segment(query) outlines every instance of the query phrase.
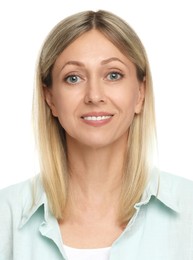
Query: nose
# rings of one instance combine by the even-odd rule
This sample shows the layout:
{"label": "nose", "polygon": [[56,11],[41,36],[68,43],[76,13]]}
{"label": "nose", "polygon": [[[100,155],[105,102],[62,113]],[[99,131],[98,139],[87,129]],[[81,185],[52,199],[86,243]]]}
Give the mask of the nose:
{"label": "nose", "polygon": [[87,85],[86,88],[85,96],[84,100],[86,104],[92,104],[105,103],[106,101],[106,97],[103,84],[98,80],[94,79],[96,80],[89,80]]}

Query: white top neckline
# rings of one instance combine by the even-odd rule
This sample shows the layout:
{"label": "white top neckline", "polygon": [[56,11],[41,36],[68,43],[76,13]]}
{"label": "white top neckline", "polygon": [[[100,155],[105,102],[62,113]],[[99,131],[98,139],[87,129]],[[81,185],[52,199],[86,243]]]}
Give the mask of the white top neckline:
{"label": "white top neckline", "polygon": [[64,245],[64,249],[66,254],[68,258],[68,260],[78,260],[76,259],[83,260],[91,260],[89,259],[95,260],[99,260],[97,259],[104,260],[108,260],[110,255],[110,251],[111,247],[97,248],[91,248],[85,249],[73,248],[66,245]]}

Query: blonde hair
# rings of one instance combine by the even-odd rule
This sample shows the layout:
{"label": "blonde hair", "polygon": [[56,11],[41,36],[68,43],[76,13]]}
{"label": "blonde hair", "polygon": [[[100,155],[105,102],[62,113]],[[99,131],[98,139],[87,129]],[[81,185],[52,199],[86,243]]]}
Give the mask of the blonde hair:
{"label": "blonde hair", "polygon": [[104,35],[126,56],[135,64],[138,80],[142,82],[145,78],[146,86],[146,93],[143,108],[140,114],[136,114],[129,130],[128,147],[127,155],[123,166],[124,176],[120,207],[119,219],[121,224],[126,224],[135,212],[134,206],[140,199],[144,190],[151,165],[151,157],[149,157],[154,143],[155,130],[154,102],[151,75],[146,53],[140,40],[134,31],[126,22],[115,15],[106,11],[101,10],[96,12],[90,11],[81,12],[66,18],[54,27],[48,36],[42,48],[38,63],[36,79],[36,87],[34,91],[34,118],[40,157],[40,166],[43,185],[47,196],[51,211],[57,219],[62,219],[64,214],[66,202],[68,194],[68,165],[65,135],[65,131],[61,126],[57,118],[53,116],[50,109],[46,103],[44,97],[43,86],[50,88],[52,87],[52,68],[57,58],[65,48],[83,34],[93,28],[100,31]]}

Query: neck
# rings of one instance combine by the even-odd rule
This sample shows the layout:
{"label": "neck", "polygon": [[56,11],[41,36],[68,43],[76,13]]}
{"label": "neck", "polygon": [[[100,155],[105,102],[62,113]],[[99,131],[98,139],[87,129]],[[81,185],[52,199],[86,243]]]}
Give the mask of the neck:
{"label": "neck", "polygon": [[91,148],[78,144],[72,138],[67,138],[68,161],[69,165],[69,193],[65,217],[65,221],[72,220],[82,224],[85,223],[99,223],[102,221],[107,221],[107,224],[111,219],[111,224],[114,225],[118,223],[120,196],[122,185],[123,167],[127,142],[127,138],[123,138],[117,142],[113,143],[111,146],[99,148]]}
{"label": "neck", "polygon": [[67,143],[68,145],[68,157],[70,173],[70,185],[76,186],[76,190],[81,191],[85,196],[89,197],[89,195],[100,194],[103,198],[104,194],[115,192],[120,190],[122,178],[124,161],[127,141],[125,139],[114,143],[109,146],[97,148],[85,147],[80,144],[75,144],[73,140],[69,138]]}

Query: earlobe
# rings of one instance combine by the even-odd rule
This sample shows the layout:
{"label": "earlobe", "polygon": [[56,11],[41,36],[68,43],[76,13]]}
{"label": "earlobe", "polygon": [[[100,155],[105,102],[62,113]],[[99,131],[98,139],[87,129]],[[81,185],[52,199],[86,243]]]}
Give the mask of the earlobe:
{"label": "earlobe", "polygon": [[43,86],[44,97],[45,101],[49,107],[51,111],[53,116],[57,117],[57,114],[55,106],[53,100],[53,96],[51,91],[47,86]]}
{"label": "earlobe", "polygon": [[138,98],[137,103],[135,109],[135,113],[138,114],[140,113],[143,107],[144,102],[145,98],[145,80],[140,84],[138,94]]}

